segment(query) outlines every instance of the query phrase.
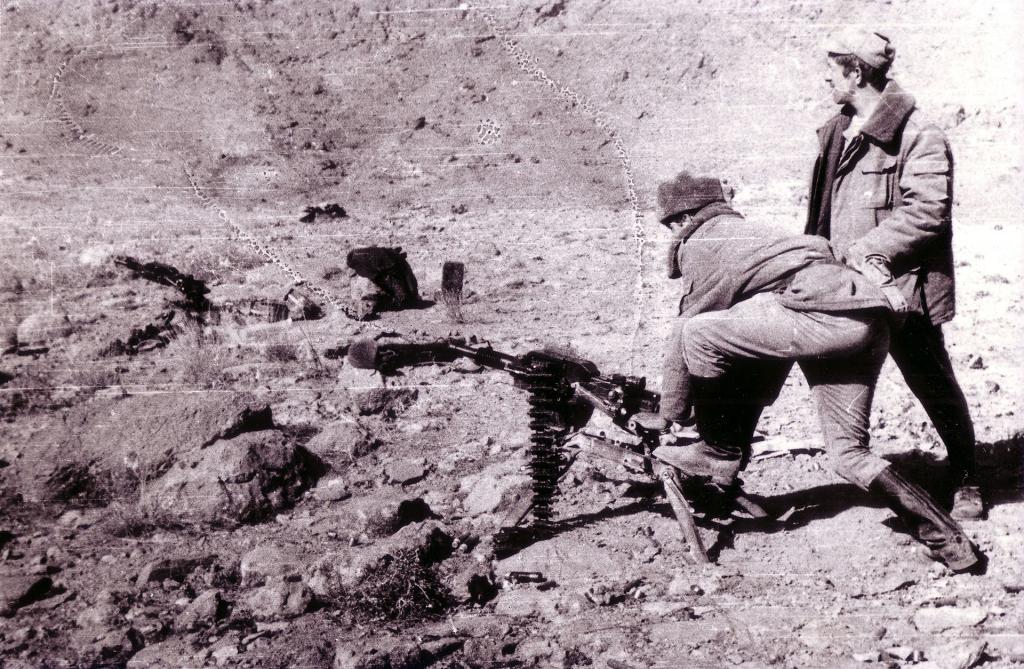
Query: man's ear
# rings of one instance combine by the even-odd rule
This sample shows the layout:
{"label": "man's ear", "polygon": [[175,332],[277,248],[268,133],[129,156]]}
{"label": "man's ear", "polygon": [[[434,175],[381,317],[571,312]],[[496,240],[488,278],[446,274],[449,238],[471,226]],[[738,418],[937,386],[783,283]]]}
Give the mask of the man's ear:
{"label": "man's ear", "polygon": [[735,195],[736,190],[734,186],[726,179],[722,179],[720,183],[722,188],[723,195],[727,204],[731,204]]}
{"label": "man's ear", "polygon": [[852,71],[855,75],[854,83],[857,88],[861,87],[866,85],[866,83],[862,69],[859,65],[855,65]]}
{"label": "man's ear", "polygon": [[670,227],[673,232],[676,232],[684,228],[688,224],[692,217],[690,214],[684,214],[674,218],[670,223]]}

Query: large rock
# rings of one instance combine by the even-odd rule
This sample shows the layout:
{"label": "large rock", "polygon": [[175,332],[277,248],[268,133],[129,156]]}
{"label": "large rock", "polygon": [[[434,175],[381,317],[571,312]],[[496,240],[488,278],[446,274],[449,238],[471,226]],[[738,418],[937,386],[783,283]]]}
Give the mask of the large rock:
{"label": "large rock", "polygon": [[470,556],[463,555],[460,559],[452,558],[444,564],[449,575],[445,579],[452,596],[459,602],[465,604],[480,604],[490,600],[497,594],[498,588],[494,572],[489,562],[481,562]]}
{"label": "large rock", "polygon": [[415,459],[403,459],[390,461],[385,464],[384,472],[388,480],[402,485],[418,481],[426,475],[426,470],[425,459],[421,458]]}
{"label": "large rock", "polygon": [[18,323],[14,314],[12,305],[0,303],[0,308],[5,313],[0,313],[0,353],[16,347],[18,343],[17,335]]}
{"label": "large rock", "polygon": [[4,575],[0,577],[0,616],[10,616],[20,607],[25,606],[42,598],[49,592],[53,584],[49,577],[43,576]]}
{"label": "large rock", "polygon": [[947,606],[947,607],[921,608],[914,614],[913,621],[918,630],[927,633],[938,633],[950,629],[972,627],[981,623],[987,618],[987,611],[977,607],[969,607],[963,608]]}
{"label": "large rock", "polygon": [[337,469],[343,465],[371,452],[377,448],[378,442],[371,436],[369,432],[352,419],[340,419],[324,426],[305,446],[308,450],[326,463]]}
{"label": "large rock", "polygon": [[251,550],[241,558],[239,566],[240,578],[244,587],[259,584],[265,581],[270,577],[286,577],[298,574],[304,569],[304,562],[301,556],[274,545],[262,545]]}
{"label": "large rock", "polygon": [[942,645],[928,649],[927,658],[940,669],[969,669],[979,663],[987,647],[987,642],[983,640],[958,639]]}
{"label": "large rock", "polygon": [[174,558],[161,558],[147,563],[139,573],[136,579],[136,586],[141,588],[150,583],[160,583],[165,580],[182,581],[196,569],[202,566],[208,566],[214,562],[214,556],[204,556],[202,557]]}
{"label": "large rock", "polygon": [[418,389],[386,387],[384,388],[375,388],[359,394],[354,402],[360,415],[378,415],[386,419],[393,420],[411,406],[418,397]]}
{"label": "large rock", "polygon": [[[59,418],[59,422],[36,435],[17,471],[22,478],[21,491],[28,501],[42,501],[67,492],[65,482],[79,480],[73,474],[81,474],[86,483],[80,492],[83,501],[89,501],[88,481],[94,479],[128,482],[155,478],[167,470],[185,454],[244,433],[274,427],[269,405],[244,394],[221,393],[160,394],[98,399],[78,405]],[[107,494],[134,493],[134,489],[106,490]]]}
{"label": "large rock", "polygon": [[354,536],[365,534],[369,537],[378,537],[389,536],[411,523],[421,522],[435,516],[430,507],[421,497],[395,497],[394,492],[387,489],[381,489],[370,494],[348,500],[341,513]]}
{"label": "large rock", "polygon": [[506,510],[525,496],[531,494],[530,489],[532,478],[520,471],[525,462],[517,460],[510,460],[497,463],[477,474],[465,477],[460,483],[461,490],[468,493],[463,501],[463,507],[468,515],[474,516]]}
{"label": "large rock", "polygon": [[292,618],[302,615],[309,607],[312,601],[312,591],[300,580],[291,580],[278,577],[269,580],[264,586],[249,592],[241,598],[239,604],[245,609],[249,611],[255,620],[270,621]]}
{"label": "large rock", "polygon": [[210,626],[221,616],[226,606],[218,589],[207,589],[189,603],[175,621],[175,626],[178,630],[187,631],[202,627]]}
{"label": "large rock", "polygon": [[76,617],[76,625],[81,628],[86,628],[93,631],[100,630],[108,631],[124,622],[120,608],[115,602],[107,601],[100,601],[89,607],[82,610]]}
{"label": "large rock", "polygon": [[333,587],[344,589],[358,585],[367,575],[389,564],[394,556],[403,553],[414,552],[420,564],[427,566],[439,563],[452,554],[453,540],[448,528],[436,521],[431,520],[406,526],[393,535],[382,540],[362,550],[338,554],[333,557]]}
{"label": "large rock", "polygon": [[199,449],[183,456],[177,465],[144,490],[141,502],[170,511],[189,519],[214,523],[256,522],[269,516],[293,502],[314,480],[312,460],[306,451],[293,445],[279,430],[264,430],[242,434],[232,439],[223,439],[204,449]]}
{"label": "large rock", "polygon": [[[177,636],[155,644],[145,646],[130,658],[126,665],[127,669],[178,669],[191,664],[187,659],[193,650],[191,646],[191,637]],[[199,662],[194,666],[202,666]]]}
{"label": "large rock", "polygon": [[20,323],[16,331],[17,343],[19,350],[27,352],[46,350],[58,341],[70,335],[73,329],[66,313],[56,309],[49,309],[29,315]]}
{"label": "large rock", "polygon": [[346,480],[340,477],[327,477],[320,480],[312,493],[317,500],[321,502],[335,502],[342,501],[351,497],[352,492],[349,488]]}

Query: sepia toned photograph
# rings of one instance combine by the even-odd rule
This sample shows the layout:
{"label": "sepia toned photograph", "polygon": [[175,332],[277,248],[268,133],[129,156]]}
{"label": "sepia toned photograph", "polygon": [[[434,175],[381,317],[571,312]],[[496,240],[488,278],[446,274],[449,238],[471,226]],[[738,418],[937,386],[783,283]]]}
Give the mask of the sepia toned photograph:
{"label": "sepia toned photograph", "polygon": [[484,4],[413,0],[0,0],[0,668],[588,669],[999,669],[1024,666],[1024,193],[1024,3],[1014,0],[542,0]]}

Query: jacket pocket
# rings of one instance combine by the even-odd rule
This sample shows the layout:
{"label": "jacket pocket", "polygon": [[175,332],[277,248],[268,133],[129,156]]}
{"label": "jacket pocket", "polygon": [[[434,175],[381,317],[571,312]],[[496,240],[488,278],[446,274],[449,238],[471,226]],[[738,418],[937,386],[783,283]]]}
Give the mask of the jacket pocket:
{"label": "jacket pocket", "polygon": [[864,207],[872,209],[893,209],[897,184],[897,172],[898,160],[896,156],[884,155],[881,159],[864,164],[861,171],[864,176],[864,183],[868,189],[865,195]]}

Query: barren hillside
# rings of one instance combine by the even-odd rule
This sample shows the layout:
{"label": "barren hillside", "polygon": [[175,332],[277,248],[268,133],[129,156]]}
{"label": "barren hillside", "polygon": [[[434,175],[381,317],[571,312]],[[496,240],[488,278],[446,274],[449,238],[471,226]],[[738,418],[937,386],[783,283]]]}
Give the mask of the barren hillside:
{"label": "barren hillside", "polygon": [[[273,1],[183,2],[4,0],[0,5],[0,335],[0,595],[1,666],[566,667],[1012,666],[1024,662],[1022,455],[1022,204],[1024,52],[1015,46],[1024,18],[1018,2],[779,0],[649,2],[571,0],[476,7],[435,3]],[[802,229],[815,130],[833,111],[818,45],[828,30],[853,21],[880,27],[897,45],[893,74],[949,135],[956,159],[955,244],[959,313],[945,334],[976,423],[985,475],[994,492],[990,518],[966,528],[992,560],[986,576],[955,576],[921,558],[892,515],[826,469],[806,384],[797,373],[758,429],[783,455],[753,462],[743,480],[781,520],[767,524],[732,518],[701,524],[718,564],[687,567],[670,509],[649,483],[606,463],[578,462],[561,485],[558,534],[503,560],[493,554],[493,535],[529,486],[527,398],[505,375],[468,365],[419,367],[390,380],[353,368],[336,355],[339,345],[384,331],[420,338],[470,334],[516,355],[548,345],[575,352],[606,371],[646,375],[656,389],[660,354],[677,299],[662,267],[668,237],[654,216],[656,183],[683,169],[728,177],[747,216]],[[350,248],[401,245],[431,306],[354,322],[322,297],[349,304],[354,288],[343,266]],[[873,445],[925,482],[938,484],[944,452],[923,412],[890,362],[883,372],[872,420]],[[211,311],[197,314],[171,286],[145,281],[115,259],[164,262],[208,286]],[[437,296],[444,260],[466,263],[464,323],[453,320]],[[325,318],[266,318],[299,277]],[[345,211],[303,221],[304,208],[328,202]],[[132,350],[133,329],[158,331]]]}

